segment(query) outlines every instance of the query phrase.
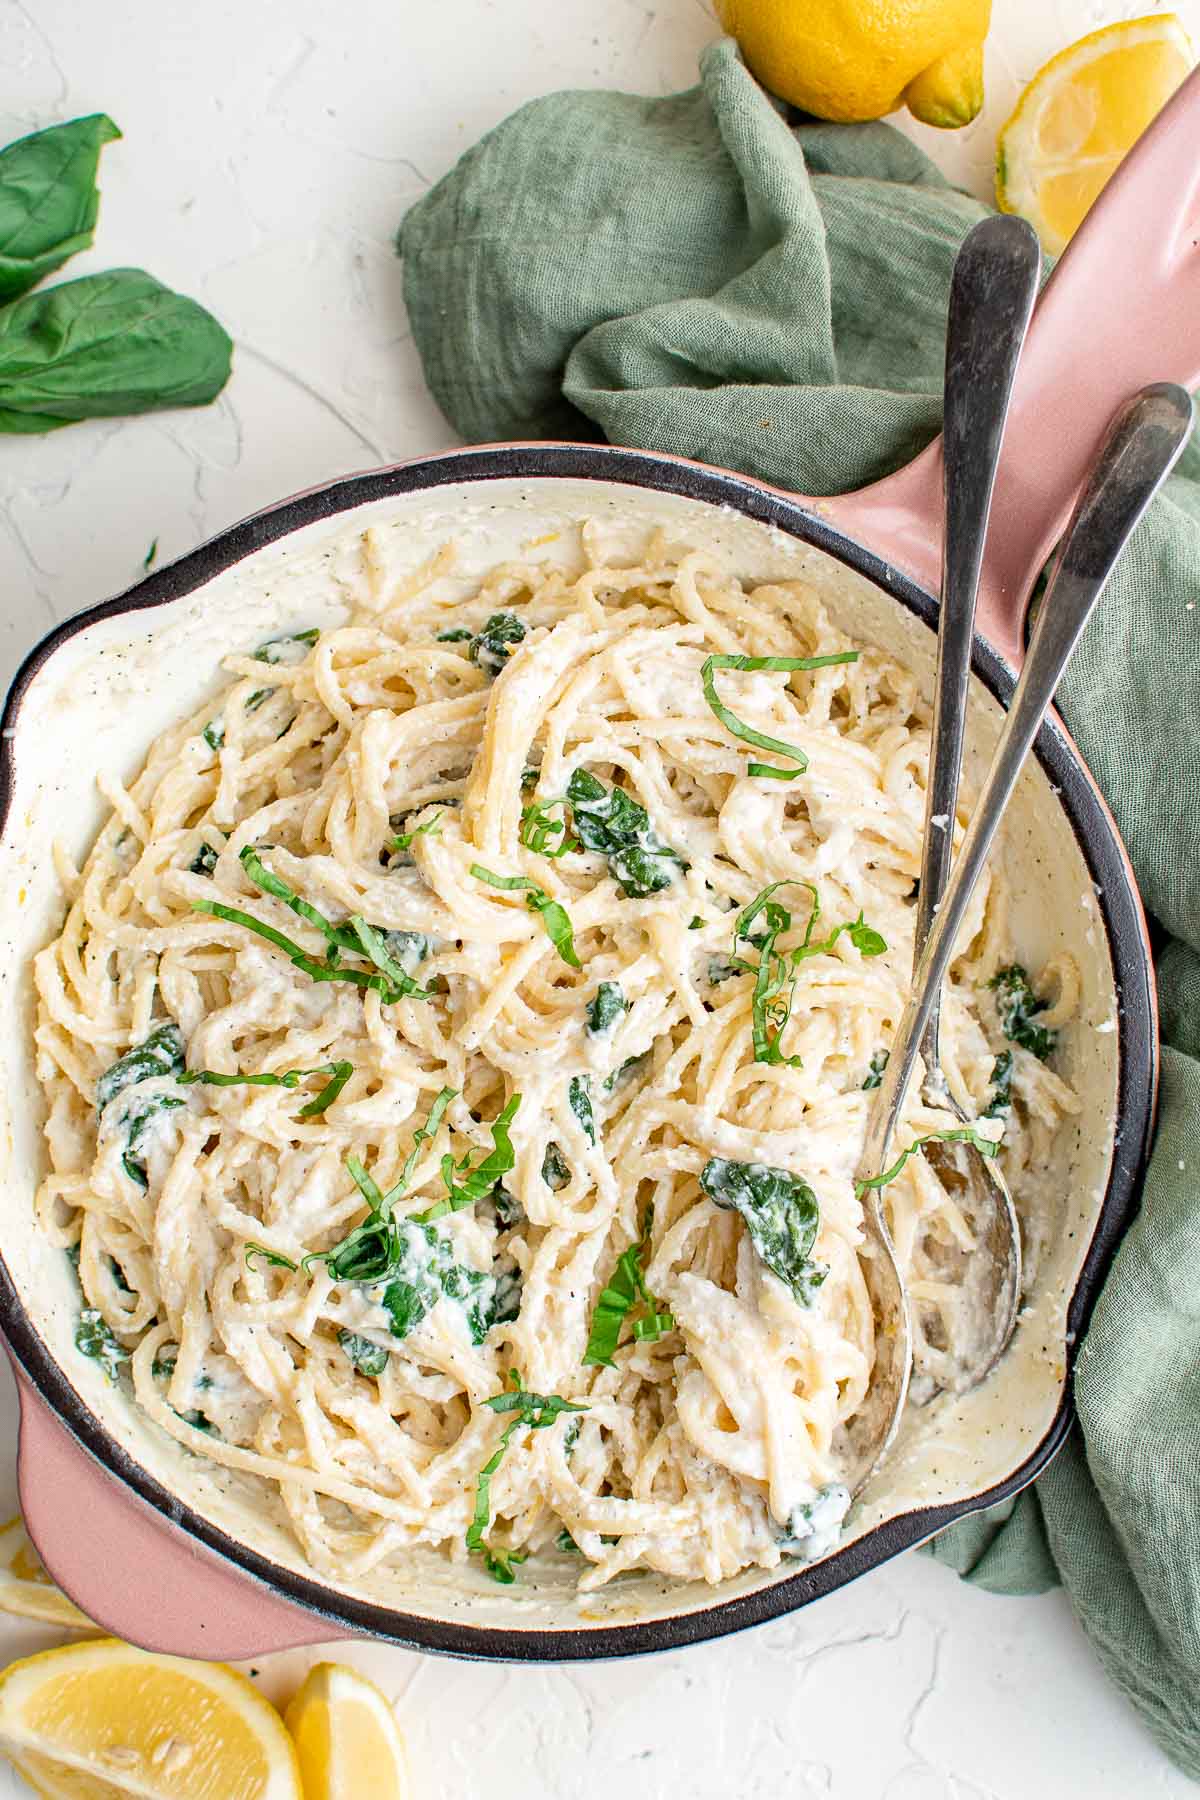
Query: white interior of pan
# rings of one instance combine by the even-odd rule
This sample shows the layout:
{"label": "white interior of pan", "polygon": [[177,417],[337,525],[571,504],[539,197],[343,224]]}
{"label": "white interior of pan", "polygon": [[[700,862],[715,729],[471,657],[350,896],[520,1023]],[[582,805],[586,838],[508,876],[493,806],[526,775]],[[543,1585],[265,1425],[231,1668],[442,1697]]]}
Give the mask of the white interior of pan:
{"label": "white interior of pan", "polygon": [[[745,579],[801,577],[819,586],[839,623],[932,679],[933,634],[897,602],[826,556],[728,509],[604,482],[505,479],[392,498],[297,532],[170,605],[97,623],[71,637],[42,668],[24,701],[15,737],[16,790],[0,858],[0,915],[3,937],[0,1030],[5,1066],[0,1088],[0,1244],[27,1311],[62,1369],[115,1439],[158,1480],[214,1525],[281,1565],[311,1576],[266,1489],[194,1457],[161,1434],[72,1347],[79,1293],[66,1259],[35,1232],[31,1201],[42,1170],[41,1101],[32,1071],[30,957],[59,927],[62,911],[49,852],[57,836],[78,859],[85,853],[102,817],[93,777],[100,768],[131,778],[155,735],[220,685],[219,658],[285,627],[332,622],[344,614],[347,592],[338,580],[365,524],[391,523],[389,562],[414,568],[451,536],[458,541],[463,568],[480,571],[550,533],[558,539],[534,552],[560,560],[577,545],[580,520],[598,521],[616,550],[635,551],[649,526],[663,523],[678,542],[719,544]],[[852,1537],[901,1512],[982,1493],[1017,1468],[1042,1438],[1060,1401],[1065,1371],[1065,1310],[1105,1192],[1114,1134],[1117,1051],[1114,977],[1093,886],[1066,815],[1041,769],[1027,768],[1013,803],[1002,853],[1011,872],[1013,949],[1034,970],[1065,947],[1080,963],[1083,1001],[1063,1046],[1063,1071],[1083,1098],[1082,1113],[1060,1133],[1052,1165],[1039,1174],[1036,1203],[1048,1225],[1047,1248],[1015,1343],[985,1386],[955,1403],[938,1403],[911,1417],[898,1450],[851,1520]],[[476,1566],[420,1553],[346,1591],[429,1618],[523,1630],[638,1621],[690,1612],[792,1574],[748,1572],[719,1591],[633,1574],[580,1603],[566,1567],[524,1568],[517,1586],[499,1590]],[[994,741],[1000,708],[977,683],[969,755],[976,771]]]}

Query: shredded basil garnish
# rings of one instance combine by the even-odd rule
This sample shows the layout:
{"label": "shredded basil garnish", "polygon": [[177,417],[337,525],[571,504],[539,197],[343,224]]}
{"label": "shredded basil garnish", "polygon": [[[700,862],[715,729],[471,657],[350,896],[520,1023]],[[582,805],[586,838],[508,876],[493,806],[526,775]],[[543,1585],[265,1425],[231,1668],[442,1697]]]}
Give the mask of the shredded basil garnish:
{"label": "shredded basil garnish", "polygon": [[261,1258],[270,1266],[283,1268],[294,1272],[299,1266],[286,1256],[254,1241],[247,1241],[244,1251],[244,1259],[248,1267],[253,1265],[254,1258]]}
{"label": "shredded basil garnish", "polygon": [[889,1052],[881,1048],[873,1054],[868,1067],[868,1073],[862,1084],[863,1091],[868,1091],[876,1089],[882,1084],[882,1080],[889,1058]]}
{"label": "shredded basil garnish", "polygon": [[399,851],[407,851],[411,846],[415,838],[422,835],[439,836],[444,808],[439,808],[430,818],[411,830],[393,837],[390,841],[390,848]]}
{"label": "shredded basil garnish", "polygon": [[[493,1148],[473,1169],[469,1165],[469,1152],[457,1165],[449,1153],[442,1157],[441,1172],[448,1196],[419,1216],[420,1222],[427,1222],[449,1213],[470,1207],[490,1194],[515,1165],[515,1153],[508,1131],[521,1102],[521,1094],[514,1094],[490,1126]],[[442,1093],[453,1095],[452,1089]]]}
{"label": "shredded basil garnish", "polygon": [[526,1559],[528,1552],[503,1551],[488,1545],[484,1539],[490,1523],[490,1481],[500,1466],[509,1443],[517,1430],[524,1426],[532,1430],[548,1429],[565,1413],[580,1413],[588,1410],[587,1404],[571,1402],[557,1395],[544,1395],[523,1389],[519,1372],[511,1368],[507,1377],[510,1389],[482,1403],[496,1413],[511,1412],[515,1415],[505,1427],[496,1449],[477,1476],[474,1513],[465,1538],[467,1550],[484,1555],[488,1572],[506,1586],[513,1581],[513,1565]]}
{"label": "shredded basil garnish", "polygon": [[856,1181],[856,1192],[861,1197],[867,1190],[883,1188],[895,1179],[913,1155],[923,1151],[925,1145],[937,1142],[961,1142],[971,1144],[984,1156],[995,1157],[999,1151],[999,1142],[968,1127],[943,1130],[927,1134],[913,1141],[901,1154],[891,1168],[879,1175]]}
{"label": "shredded basil garnish", "polygon": [[436,636],[436,642],[470,642],[474,635],[469,627],[455,627],[438,632]]}
{"label": "shredded basil garnish", "polygon": [[186,1072],[177,1077],[181,1085],[200,1084],[222,1087],[246,1085],[295,1089],[303,1079],[315,1077],[331,1077],[321,1091],[299,1111],[298,1117],[302,1119],[314,1117],[323,1113],[339,1095],[353,1073],[354,1065],[346,1060],[307,1069],[291,1070],[282,1073],[230,1074],[206,1070]]}
{"label": "shredded basil garnish", "polygon": [[600,1295],[593,1312],[583,1364],[613,1367],[622,1327],[635,1309],[640,1308],[639,1316],[630,1320],[634,1341],[653,1341],[674,1327],[674,1316],[652,1295],[646,1285],[643,1269],[643,1255],[648,1245],[653,1211],[648,1207],[642,1219],[641,1235],[618,1258],[612,1275]]}
{"label": "shredded basil garnish", "polygon": [[748,774],[791,781],[806,770],[809,759],[796,747],[758,731],[741,720],[720,700],[715,688],[715,671],[730,670],[744,672],[769,671],[785,672],[813,670],[857,661],[860,653],[852,651],[810,658],[758,657],[735,655],[710,655],[702,665],[701,676],[705,699],[716,717],[732,735],[752,745],[784,756],[797,765],[792,770],[752,761],[748,766]]}
{"label": "shredded basil garnish", "polygon": [[527,909],[540,915],[551,941],[562,960],[577,970],[581,967],[574,945],[572,924],[565,908],[553,899],[536,883],[524,876],[509,877],[497,874],[473,863],[469,871],[473,877],[499,889],[525,892]]}
{"label": "shredded basil garnish", "polygon": [[[881,934],[866,923],[861,912],[856,920],[839,923],[824,939],[813,942],[813,932],[820,915],[819,895],[811,883],[784,880],[771,883],[737,916],[730,973],[754,973],[755,979],[752,1002],[752,1032],[755,1061],[778,1066],[801,1067],[799,1056],[784,1057],[779,1042],[791,1015],[799,965],[806,959],[830,951],[844,932],[864,957],[880,955],[888,948]],[[807,887],[812,903],[801,945],[782,952],[775,949],[779,936],[792,927],[792,913],[773,898],[779,888],[790,885]],[[737,956],[738,943],[745,941],[759,949],[759,962],[751,965]],[[762,930],[751,930],[761,916]]]}
{"label": "shredded basil garnish", "polygon": [[[345,981],[378,993],[385,1004],[392,1004],[404,997],[422,1000],[432,999],[433,990],[423,988],[389,955],[384,934],[355,913],[344,926],[336,926],[265,865],[255,848],[246,845],[238,856],[248,876],[262,891],[279,900],[321,933],[329,945],[323,964],[288,937],[243,910],[208,900],[193,902],[193,909],[244,927],[284,951],[290,961],[316,981]],[[340,958],[345,951],[371,962],[374,972],[341,966]]]}
{"label": "shredded basil garnish", "polygon": [[789,1288],[797,1304],[807,1307],[829,1271],[809,1258],[819,1229],[819,1204],[809,1183],[785,1170],[760,1163],[747,1164],[712,1157],[700,1172],[700,1186],[717,1207],[740,1213],[760,1260]]}
{"label": "shredded basil garnish", "polygon": [[[568,802],[562,797],[535,803],[523,807],[519,835],[521,844],[535,853],[555,859],[580,848],[579,842],[567,834],[565,812]],[[563,819],[554,819],[551,815],[556,808],[564,809]],[[561,838],[561,842],[553,843],[555,838]]]}
{"label": "shredded basil garnish", "polygon": [[1040,1060],[1046,1061],[1056,1048],[1057,1030],[1039,1026],[1033,1022],[1036,1015],[1046,1010],[1048,1003],[1037,997],[1033,990],[1026,970],[1021,965],[1013,964],[999,970],[987,985],[999,995],[997,1001],[1003,1033],[1010,1041],[1029,1051]]}

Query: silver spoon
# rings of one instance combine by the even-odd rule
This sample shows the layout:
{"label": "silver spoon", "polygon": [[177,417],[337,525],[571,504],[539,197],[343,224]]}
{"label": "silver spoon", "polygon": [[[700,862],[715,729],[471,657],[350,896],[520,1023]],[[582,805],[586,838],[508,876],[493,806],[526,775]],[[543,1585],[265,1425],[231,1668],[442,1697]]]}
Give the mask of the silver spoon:
{"label": "silver spoon", "polygon": [[[1038,290],[1042,261],[1037,236],[1029,223],[1012,215],[983,220],[967,237],[955,267],[948,326],[943,457],[945,506],[943,566],[931,756],[927,789],[921,874],[914,933],[914,979],[949,878],[967,709],[976,602],[997,465],[1016,366]],[[1015,1325],[1021,1290],[1021,1233],[1009,1190],[994,1161],[968,1143],[943,1150],[931,1146],[927,1154],[940,1168],[972,1230],[977,1248],[965,1272],[970,1291],[966,1308],[980,1328],[952,1359],[947,1351],[938,1378],[910,1388],[913,1401],[928,1399],[939,1387],[963,1392],[983,1379],[1001,1355]],[[920,1047],[924,1068],[923,1093],[929,1104],[950,1110],[962,1126],[972,1121],[949,1089],[940,1066],[939,1033],[941,990],[935,996]],[[895,1119],[885,1118],[886,1141],[868,1146],[882,1169]]]}
{"label": "silver spoon", "polygon": [[[1039,610],[1028,652],[985,782],[924,950],[876,1100],[864,1169],[875,1175],[882,1163],[872,1152],[900,1111],[922,1038],[956,948],[957,936],[1007,803],[1073,650],[1129,537],[1184,448],[1192,427],[1192,404],[1185,390],[1173,384],[1156,384],[1142,390],[1115,414],[1071,519]],[[872,1410],[877,1435],[855,1434],[856,1466],[848,1483],[857,1491],[888,1448],[898,1425],[908,1383],[895,1375],[895,1357],[882,1360],[887,1390]]]}
{"label": "silver spoon", "polygon": [[[1024,220],[1002,215],[979,223],[966,237],[955,262],[949,300],[945,372],[943,476],[945,521],[932,739],[914,946],[914,974],[948,879],[961,764],[976,601],[994,482],[1015,372],[1037,292],[1042,263],[1035,232]],[[878,1193],[872,1192],[865,1208],[863,1268],[877,1319],[876,1368],[866,1402],[855,1419],[852,1436],[861,1449],[862,1483],[878,1455],[878,1442],[902,1407],[911,1368],[911,1319]],[[982,1154],[973,1152],[967,1182],[976,1236],[996,1252],[977,1261],[988,1273],[1000,1271],[1001,1280],[988,1282],[990,1304],[1004,1313],[1006,1339],[1019,1293],[1019,1232],[1008,1191]],[[883,1168],[895,1119],[875,1106],[863,1166],[871,1175]],[[937,1103],[957,1109],[944,1091],[938,1061],[938,1008],[936,1000],[922,1045],[927,1085],[938,1083]]]}

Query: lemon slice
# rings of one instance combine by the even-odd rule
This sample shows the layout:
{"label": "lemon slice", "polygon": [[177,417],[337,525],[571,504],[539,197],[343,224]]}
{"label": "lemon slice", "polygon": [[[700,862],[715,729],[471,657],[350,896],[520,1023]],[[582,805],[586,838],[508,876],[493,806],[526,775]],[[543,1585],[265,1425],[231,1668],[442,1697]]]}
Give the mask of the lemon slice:
{"label": "lemon slice", "polygon": [[356,1800],[368,1794],[372,1800],[410,1800],[411,1791],[403,1740],[387,1697],[372,1683],[349,1666],[323,1662],[312,1669],[286,1711],[286,1721],[295,1741],[302,1774],[305,1800]]}
{"label": "lemon slice", "polygon": [[295,1750],[278,1714],[247,1678],[225,1665],[199,1663],[140,1651],[110,1637],[63,1647],[16,1662],[0,1675],[0,1746],[39,1792],[56,1800],[108,1800],[109,1796],[138,1796],[150,1800],[302,1800]]}
{"label": "lemon slice", "polygon": [[1162,14],[1116,24],[1086,36],[1048,62],[1033,79],[998,138],[996,182],[1000,210],[1019,213],[1035,226],[1046,251],[1059,254],[1122,159],[1188,74],[1196,60],[1189,40],[1176,15]]}
{"label": "lemon slice", "polygon": [[0,1526],[0,1611],[75,1630],[96,1632],[98,1628],[50,1580],[25,1530],[22,1519],[18,1516]]}

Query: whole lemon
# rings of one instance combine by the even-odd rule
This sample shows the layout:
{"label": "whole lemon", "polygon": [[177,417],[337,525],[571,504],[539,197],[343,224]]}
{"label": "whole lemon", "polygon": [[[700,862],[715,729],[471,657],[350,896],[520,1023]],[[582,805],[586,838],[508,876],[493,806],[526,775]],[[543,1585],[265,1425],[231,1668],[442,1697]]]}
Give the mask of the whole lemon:
{"label": "whole lemon", "polygon": [[906,104],[918,120],[947,129],[964,126],[979,112],[983,98],[983,46],[990,20],[991,0],[715,0],[720,22],[737,39],[749,69],[770,91],[804,111],[826,119],[846,122],[876,119]]}

